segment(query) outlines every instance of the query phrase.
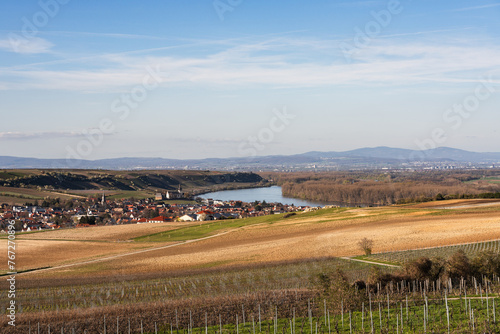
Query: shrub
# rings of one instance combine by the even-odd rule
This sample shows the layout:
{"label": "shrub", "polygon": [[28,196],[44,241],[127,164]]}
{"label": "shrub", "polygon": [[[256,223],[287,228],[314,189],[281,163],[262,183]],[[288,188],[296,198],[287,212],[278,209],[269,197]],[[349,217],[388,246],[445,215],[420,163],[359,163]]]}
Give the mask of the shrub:
{"label": "shrub", "polygon": [[348,280],[347,277],[343,271],[337,268],[335,272],[326,274],[322,273],[313,278],[313,283],[316,287],[318,294],[318,303],[322,304],[324,299],[328,304],[330,309],[338,313],[343,306],[344,311],[357,309],[361,306],[363,302],[366,302],[366,294],[356,289],[362,284],[358,282],[359,285],[351,285]]}
{"label": "shrub", "polygon": [[385,273],[381,271],[379,267],[372,267],[371,273],[370,274],[367,280],[367,282],[369,286],[371,291],[376,291],[375,287],[379,284],[380,288],[384,289],[386,285],[392,282],[397,282],[402,280],[403,276],[402,276],[398,273],[390,274],[392,273]]}
{"label": "shrub", "polygon": [[432,260],[426,257],[421,257],[411,262],[407,263],[403,269],[404,275],[408,280],[424,280],[426,279],[435,280],[441,276],[444,271],[444,261],[440,259],[436,259]]}
{"label": "shrub", "polygon": [[478,274],[485,275],[491,278],[494,275],[500,276],[500,254],[496,253],[492,251],[483,251],[476,256],[471,262],[472,270],[473,272]]}
{"label": "shrub", "polygon": [[449,258],[446,264],[446,268],[444,274],[445,278],[450,278],[454,281],[458,281],[462,277],[466,278],[472,276],[474,273],[471,265],[466,255],[463,250],[459,250]]}
{"label": "shrub", "polygon": [[365,237],[358,242],[358,245],[360,248],[365,254],[366,255],[370,255],[372,254],[373,244],[374,243],[372,239],[369,239]]}

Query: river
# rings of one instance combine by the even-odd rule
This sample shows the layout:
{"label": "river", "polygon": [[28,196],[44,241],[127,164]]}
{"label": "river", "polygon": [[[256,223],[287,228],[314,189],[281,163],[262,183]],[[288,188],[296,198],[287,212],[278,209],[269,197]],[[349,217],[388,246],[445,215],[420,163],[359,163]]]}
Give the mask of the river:
{"label": "river", "polygon": [[299,199],[286,197],[282,196],[281,186],[272,186],[271,187],[253,188],[247,189],[229,190],[206,193],[198,196],[202,198],[211,198],[217,200],[229,201],[232,200],[237,200],[245,202],[264,201],[264,200],[269,203],[279,203],[298,206],[324,206],[327,204]]}

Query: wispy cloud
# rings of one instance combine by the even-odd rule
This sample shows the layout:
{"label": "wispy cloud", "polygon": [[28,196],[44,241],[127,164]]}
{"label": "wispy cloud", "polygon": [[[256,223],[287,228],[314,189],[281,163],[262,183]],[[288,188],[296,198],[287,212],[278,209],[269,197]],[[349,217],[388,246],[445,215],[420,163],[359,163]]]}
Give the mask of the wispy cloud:
{"label": "wispy cloud", "polygon": [[42,64],[24,68],[2,68],[4,78],[0,77],[0,89],[44,89],[97,91],[117,91],[142,83],[148,66],[160,69],[160,74],[169,73],[162,78],[164,85],[222,85],[228,87],[241,87],[247,85],[267,85],[273,87],[289,87],[351,85],[409,85],[430,82],[453,83],[467,83],[476,81],[485,73],[497,73],[500,66],[500,46],[494,40],[477,42],[472,38],[444,38],[437,33],[436,36],[410,40],[389,36],[375,40],[355,54],[353,64],[346,63],[337,40],[279,37],[253,41],[207,42],[204,54],[190,55],[189,51],[179,55],[154,56],[148,51],[102,55],[90,64],[85,60],[70,62],[62,69],[53,69]]}
{"label": "wispy cloud", "polygon": [[12,34],[6,39],[0,40],[0,49],[2,49],[11,52],[23,54],[34,54],[47,53],[51,51],[53,44],[45,39],[37,37],[25,38],[19,35]]}
{"label": "wispy cloud", "polygon": [[372,0],[374,1],[367,0],[369,1],[357,1],[341,2],[337,2],[332,4],[333,7],[368,7],[377,6],[385,3],[384,1],[380,1]]}
{"label": "wispy cloud", "polygon": [[78,137],[82,137],[85,135],[81,132],[71,131],[50,131],[46,132],[0,132],[0,140],[10,140],[33,139],[48,139],[59,138]]}
{"label": "wispy cloud", "polygon": [[489,4],[477,6],[468,7],[455,9],[452,11],[469,11],[473,10],[484,9],[493,7],[497,7],[500,6],[500,3],[495,3],[493,4]]}
{"label": "wispy cloud", "polygon": [[70,36],[83,36],[98,37],[109,38],[132,39],[146,39],[157,40],[166,39],[161,37],[149,35],[137,34],[111,33],[100,32],[96,33],[96,32],[73,31],[44,31],[40,33],[46,35]]}
{"label": "wispy cloud", "polygon": [[385,38],[402,37],[406,36],[427,35],[431,35],[454,32],[463,32],[469,30],[469,31],[475,29],[474,27],[463,27],[459,28],[445,29],[431,30],[427,30],[411,32],[394,34],[380,35],[379,37],[380,39]]}
{"label": "wispy cloud", "polygon": [[172,137],[164,138],[164,140],[169,142],[184,143],[194,143],[198,144],[219,145],[233,144],[237,144],[241,142],[241,138],[230,138],[226,137],[222,138],[216,137],[218,138],[204,138],[197,136],[199,137],[187,137],[187,136],[182,138],[176,137]]}

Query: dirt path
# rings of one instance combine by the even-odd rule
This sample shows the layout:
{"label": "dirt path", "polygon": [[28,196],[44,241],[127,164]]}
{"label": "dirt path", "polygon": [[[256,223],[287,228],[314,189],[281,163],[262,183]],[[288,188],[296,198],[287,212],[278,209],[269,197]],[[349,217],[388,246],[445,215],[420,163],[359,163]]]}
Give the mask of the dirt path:
{"label": "dirt path", "polygon": [[50,191],[50,193],[60,195],[66,196],[74,198],[78,198],[82,199],[83,198],[87,198],[84,196],[76,195],[72,194],[64,193],[54,191]]}
{"label": "dirt path", "polygon": [[122,257],[140,254],[148,252],[160,250],[178,246],[187,244],[201,241],[221,236],[228,233],[233,231],[226,231],[218,234],[206,237],[186,241],[182,241],[177,243],[164,246],[151,248],[143,250],[136,251],[104,257],[92,260],[83,261],[69,264],[56,266],[47,268],[36,269],[25,272],[16,273],[17,275],[24,274],[53,270],[71,267],[99,262],[104,261],[115,259]]}
{"label": "dirt path", "polygon": [[[344,213],[280,220],[271,224],[265,223],[246,226],[205,238],[140,250],[128,250],[121,254],[111,255],[93,260],[82,260],[65,266],[73,266],[102,261],[106,261],[102,266],[83,268],[77,275],[111,275],[117,272],[128,274],[152,272],[171,272],[202,267],[221,267],[233,265],[299,260],[329,256],[334,257],[351,257],[359,254],[357,243],[364,237],[373,239],[378,253],[400,250],[442,246],[496,239],[500,239],[500,213],[496,211],[490,212],[474,212],[465,214],[417,215],[391,209],[357,209],[355,216]],[[65,267],[58,266],[51,268],[51,275],[62,277],[75,275],[74,270],[52,270]],[[397,268],[396,265],[360,260],[368,263]],[[147,252],[147,256],[142,255]]]}
{"label": "dirt path", "polygon": [[397,265],[388,264],[384,263],[376,262],[365,260],[358,259],[347,257],[339,257],[342,259],[359,262],[371,264],[383,266],[397,268],[401,268],[401,266]]}

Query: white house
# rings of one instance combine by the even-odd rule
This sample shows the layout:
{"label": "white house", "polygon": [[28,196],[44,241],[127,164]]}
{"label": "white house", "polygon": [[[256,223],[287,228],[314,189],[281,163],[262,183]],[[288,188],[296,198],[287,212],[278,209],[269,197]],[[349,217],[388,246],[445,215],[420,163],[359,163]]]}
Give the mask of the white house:
{"label": "white house", "polygon": [[197,215],[195,214],[187,214],[185,215],[180,217],[179,220],[180,221],[196,221],[197,219]]}

